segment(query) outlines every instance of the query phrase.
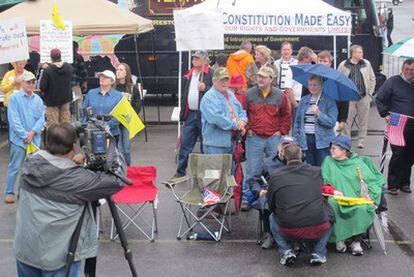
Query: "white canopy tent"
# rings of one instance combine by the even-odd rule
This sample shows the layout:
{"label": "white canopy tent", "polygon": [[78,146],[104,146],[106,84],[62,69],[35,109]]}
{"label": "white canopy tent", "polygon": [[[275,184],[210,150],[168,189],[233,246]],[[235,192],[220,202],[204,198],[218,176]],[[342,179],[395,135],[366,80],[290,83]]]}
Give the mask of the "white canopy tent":
{"label": "white canopy tent", "polygon": [[[197,22],[197,14],[203,11],[207,11],[211,12],[215,11],[223,14],[223,26],[225,35],[268,35],[333,36],[334,64],[336,67],[336,36],[348,36],[348,54],[349,52],[351,31],[352,29],[352,17],[350,12],[344,11],[336,8],[320,0],[270,0],[205,0],[205,1],[184,10],[180,12],[188,13],[188,16],[194,15],[194,22]],[[179,100],[181,96],[181,51],[179,54]],[[203,49],[191,49],[194,50],[211,50],[207,47]]]}

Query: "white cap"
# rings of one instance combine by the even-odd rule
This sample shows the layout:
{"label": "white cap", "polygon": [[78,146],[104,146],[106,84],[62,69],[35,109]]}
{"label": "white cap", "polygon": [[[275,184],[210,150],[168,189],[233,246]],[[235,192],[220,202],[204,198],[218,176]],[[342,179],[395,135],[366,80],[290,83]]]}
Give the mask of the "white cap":
{"label": "white cap", "polygon": [[106,76],[108,78],[112,79],[112,81],[115,81],[116,77],[114,73],[113,72],[109,70],[105,70],[105,71],[98,73],[98,77],[100,77],[102,75]]}

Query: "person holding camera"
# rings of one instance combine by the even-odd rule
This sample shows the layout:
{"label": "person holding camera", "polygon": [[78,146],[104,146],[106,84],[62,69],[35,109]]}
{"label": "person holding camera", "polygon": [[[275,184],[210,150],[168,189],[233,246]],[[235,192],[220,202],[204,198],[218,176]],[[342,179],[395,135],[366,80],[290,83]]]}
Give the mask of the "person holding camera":
{"label": "person holding camera", "polygon": [[[111,173],[101,171],[95,172],[86,169],[82,166],[85,158],[82,154],[75,154],[75,145],[77,137],[75,128],[70,123],[53,124],[47,128],[44,137],[45,150],[40,150],[27,157],[22,169],[20,199],[17,211],[14,247],[17,263],[18,277],[55,276],[63,276],[69,247],[74,231],[81,222],[80,237],[75,254],[74,262],[71,267],[69,276],[80,276],[81,260],[96,256],[98,246],[96,225],[89,202],[107,197],[122,189],[123,185],[121,181]],[[109,162],[111,169],[117,173],[125,171],[125,166],[116,162]]]}
{"label": "person holding camera", "polygon": [[[98,74],[100,87],[89,90],[87,94],[83,103],[83,109],[92,108],[92,116],[96,117],[97,119],[106,121],[110,129],[111,133],[115,138],[118,143],[120,131],[119,121],[109,114],[122,99],[122,93],[116,90],[112,87],[116,79],[115,75],[111,70],[106,70]],[[82,121],[85,121],[89,118],[83,113]]]}

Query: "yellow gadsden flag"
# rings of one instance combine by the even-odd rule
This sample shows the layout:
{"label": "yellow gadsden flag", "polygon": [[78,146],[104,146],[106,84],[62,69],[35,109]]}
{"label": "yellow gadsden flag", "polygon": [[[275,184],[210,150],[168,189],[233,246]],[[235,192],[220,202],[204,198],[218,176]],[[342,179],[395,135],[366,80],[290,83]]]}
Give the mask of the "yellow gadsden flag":
{"label": "yellow gadsden flag", "polygon": [[54,25],[58,28],[62,30],[65,30],[65,26],[63,22],[62,18],[57,8],[57,4],[55,3],[53,3],[52,6],[52,20]]}
{"label": "yellow gadsden flag", "polygon": [[145,127],[145,126],[135,111],[126,97],[123,97],[121,101],[117,104],[110,114],[114,117],[124,126],[128,129],[129,133],[129,139],[132,139],[138,132],[142,131]]}
{"label": "yellow gadsden flag", "polygon": [[346,197],[342,196],[333,196],[333,198],[337,201],[339,205],[343,206],[347,206],[364,205],[372,205],[375,203],[371,200],[370,200],[363,198]]}
{"label": "yellow gadsden flag", "polygon": [[27,145],[26,151],[26,155],[28,155],[40,149],[35,145],[36,144],[31,143]]}

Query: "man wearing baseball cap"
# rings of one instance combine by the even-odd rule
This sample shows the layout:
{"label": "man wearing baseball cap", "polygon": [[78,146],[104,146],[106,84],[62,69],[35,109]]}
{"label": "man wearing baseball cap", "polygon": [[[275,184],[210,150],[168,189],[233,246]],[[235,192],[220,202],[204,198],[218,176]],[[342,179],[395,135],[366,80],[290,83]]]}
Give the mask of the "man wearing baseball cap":
{"label": "man wearing baseball cap", "polygon": [[72,100],[72,87],[71,83],[73,70],[71,65],[62,61],[60,49],[55,48],[51,50],[50,54],[51,62],[44,70],[41,76],[39,88],[43,94],[43,98],[46,106],[46,114],[47,124],[49,125],[53,123],[69,123],[71,119],[70,112],[70,103]]}
{"label": "man wearing baseball cap", "polygon": [[249,192],[249,183],[252,178],[259,178],[262,171],[261,165],[264,154],[267,157],[274,157],[276,153],[281,136],[289,134],[291,126],[291,111],[289,102],[285,94],[280,90],[272,85],[275,74],[272,68],[264,66],[258,72],[257,85],[251,88],[247,92],[247,101],[246,110],[248,118],[248,124],[246,128],[246,156],[247,160],[246,167],[246,174],[243,189],[242,210],[249,210],[246,197]]}
{"label": "man wearing baseball cap", "polygon": [[220,67],[214,71],[213,80],[213,87],[206,93],[201,101],[200,107],[202,118],[202,125],[203,147],[204,153],[209,154],[223,154],[232,153],[231,131],[236,130],[243,131],[247,120],[246,114],[241,105],[234,95],[229,89],[229,83],[230,77],[226,68]]}
{"label": "man wearing baseball cap", "polygon": [[[114,73],[109,70],[105,70],[105,71],[98,73],[100,87],[89,90],[86,96],[82,106],[84,109],[88,108],[92,108],[92,112],[93,116],[100,118],[111,118],[107,122],[110,128],[111,133],[116,139],[118,141],[120,131],[119,126],[119,121],[113,117],[109,115],[122,98],[122,93],[116,90],[111,86],[114,84],[116,77]],[[87,119],[84,114],[81,121],[86,121]]]}
{"label": "man wearing baseball cap", "polygon": [[35,89],[36,79],[33,73],[26,71],[22,77],[21,89],[11,95],[8,105],[9,132],[10,146],[10,156],[7,175],[6,187],[4,192],[5,196],[4,200],[6,203],[11,204],[15,202],[14,193],[15,195],[14,187],[17,177],[17,175],[26,156],[26,149],[29,144],[33,144],[40,148],[40,138],[44,123],[45,111],[44,105],[42,100],[38,95],[33,93],[34,89]]}
{"label": "man wearing baseball cap", "polygon": [[[196,51],[193,56],[192,62],[193,66],[188,73],[184,76],[183,81],[181,101],[180,121],[184,123],[183,125],[178,158],[178,164],[175,177],[185,176],[188,163],[188,156],[193,150],[198,138],[202,141],[202,129],[200,109],[200,102],[204,95],[212,86],[212,78],[213,72],[209,65],[209,60],[208,53],[204,51]],[[200,152],[203,152],[202,143],[200,145]]]}

